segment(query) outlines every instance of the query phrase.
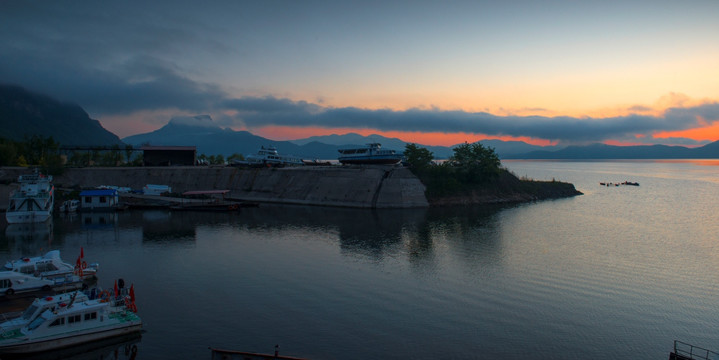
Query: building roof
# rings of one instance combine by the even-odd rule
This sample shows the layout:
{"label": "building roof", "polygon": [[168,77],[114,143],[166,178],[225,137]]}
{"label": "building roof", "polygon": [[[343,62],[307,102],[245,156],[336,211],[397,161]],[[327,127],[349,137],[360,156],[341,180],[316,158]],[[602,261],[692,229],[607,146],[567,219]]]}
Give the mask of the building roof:
{"label": "building roof", "polygon": [[80,196],[115,196],[118,194],[117,190],[113,189],[97,189],[93,190],[85,190],[80,193]]}
{"label": "building roof", "polygon": [[196,146],[142,146],[140,149],[144,151],[150,150],[163,151],[171,150],[178,151],[194,151],[196,150]]}

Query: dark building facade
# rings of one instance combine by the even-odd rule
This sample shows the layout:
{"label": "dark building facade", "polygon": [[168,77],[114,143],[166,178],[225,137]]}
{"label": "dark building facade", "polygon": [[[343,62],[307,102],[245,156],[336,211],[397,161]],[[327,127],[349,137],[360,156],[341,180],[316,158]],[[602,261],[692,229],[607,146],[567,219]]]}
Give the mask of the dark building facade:
{"label": "dark building facade", "polygon": [[144,146],[140,148],[143,152],[143,166],[194,166],[196,163],[196,146]]}

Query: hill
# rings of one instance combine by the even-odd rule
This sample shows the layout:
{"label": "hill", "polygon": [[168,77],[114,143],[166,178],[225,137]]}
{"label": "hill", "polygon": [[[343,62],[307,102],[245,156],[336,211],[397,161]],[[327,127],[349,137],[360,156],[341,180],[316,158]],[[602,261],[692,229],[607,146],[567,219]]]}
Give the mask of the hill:
{"label": "hill", "polygon": [[614,146],[603,144],[594,144],[583,146],[571,146],[555,151],[535,151],[508,157],[516,159],[680,159],[719,158],[719,141],[696,148],[689,148],[681,146],[653,145],[631,146]]}
{"label": "hill", "polygon": [[119,137],[103,128],[97,120],[92,119],[79,105],[60,102],[47,96],[28,91],[18,86],[0,84],[0,134],[4,138],[16,141],[22,141],[34,135],[51,138],[62,146],[100,146],[123,145]]}

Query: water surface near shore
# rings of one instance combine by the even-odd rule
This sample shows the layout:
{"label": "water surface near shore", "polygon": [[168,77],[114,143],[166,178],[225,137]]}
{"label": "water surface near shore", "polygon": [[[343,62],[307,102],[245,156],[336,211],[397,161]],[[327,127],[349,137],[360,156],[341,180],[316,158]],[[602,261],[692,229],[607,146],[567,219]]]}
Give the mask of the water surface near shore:
{"label": "water surface near shore", "polygon": [[[642,359],[667,358],[674,338],[710,348],[717,343],[719,316],[716,303],[719,262],[717,207],[719,192],[718,165],[707,161],[664,162],[660,161],[595,162],[507,161],[503,164],[520,177],[571,182],[583,195],[571,198],[515,205],[392,210],[351,209],[295,206],[262,206],[228,214],[155,211],[131,211],[114,214],[79,214],[73,217],[56,217],[51,227],[18,228],[1,223],[0,257],[10,259],[60,249],[66,261],[72,262],[83,246],[86,260],[100,262],[100,285],[110,286],[118,276],[135,285],[138,309],[146,330],[137,346],[137,359],[209,358],[208,346],[269,353],[279,344],[281,354],[323,359],[408,358],[587,358],[628,357]],[[639,181],[640,186],[600,187],[599,182]]]}

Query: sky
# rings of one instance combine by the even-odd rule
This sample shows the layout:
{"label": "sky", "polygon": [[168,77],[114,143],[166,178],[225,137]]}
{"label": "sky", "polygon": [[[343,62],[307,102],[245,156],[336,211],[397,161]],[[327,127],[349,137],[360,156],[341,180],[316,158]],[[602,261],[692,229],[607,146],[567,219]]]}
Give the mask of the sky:
{"label": "sky", "polygon": [[659,144],[696,146],[719,140],[719,1],[624,0],[620,1],[289,1],[83,1],[0,1],[0,83],[13,84],[82,106],[92,118],[120,137],[157,130],[175,116],[210,115],[218,126],[247,131],[276,141],[343,133],[379,134],[421,144],[446,146],[485,139],[519,140],[538,145],[582,144],[600,142],[616,145]]}

